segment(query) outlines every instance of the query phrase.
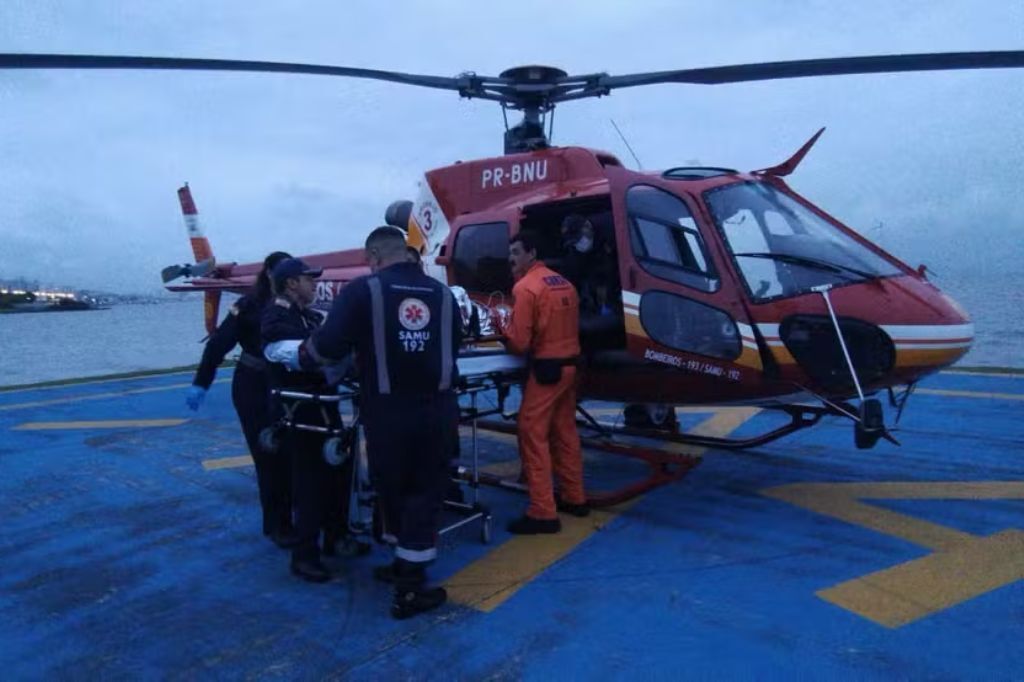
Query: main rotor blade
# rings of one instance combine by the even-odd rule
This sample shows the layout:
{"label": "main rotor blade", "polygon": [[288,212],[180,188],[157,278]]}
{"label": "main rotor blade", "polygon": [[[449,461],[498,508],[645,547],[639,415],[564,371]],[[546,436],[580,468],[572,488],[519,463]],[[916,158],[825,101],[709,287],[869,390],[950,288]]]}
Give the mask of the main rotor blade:
{"label": "main rotor blade", "polygon": [[[340,76],[387,81],[433,88],[460,91],[466,89],[477,76],[469,76],[454,78],[338,66],[258,61],[130,56],[73,55],[69,54],[28,54],[0,53],[0,69],[124,69],[222,71],[300,74]],[[486,78],[490,81],[502,81],[498,79]]]}
{"label": "main rotor blade", "polygon": [[386,81],[458,92],[460,96],[498,101],[514,108],[533,108],[553,105],[560,102],[608,94],[612,89],[664,83],[718,84],[835,75],[967,69],[1016,68],[1024,66],[1024,51],[968,52],[833,58],[712,67],[621,75],[593,74],[582,76],[568,76],[546,83],[521,82],[513,78],[482,77],[468,72],[454,78],[339,66],[237,60],[121,56],[46,54],[0,54],[0,69],[136,69],[256,72],[340,76]]}
{"label": "main rotor blade", "polygon": [[942,70],[1012,68],[1024,67],[1024,51],[992,51],[984,52],[933,53],[831,58],[750,64],[609,76],[601,75],[596,82],[596,86],[610,89],[662,83],[718,84],[821,76]]}

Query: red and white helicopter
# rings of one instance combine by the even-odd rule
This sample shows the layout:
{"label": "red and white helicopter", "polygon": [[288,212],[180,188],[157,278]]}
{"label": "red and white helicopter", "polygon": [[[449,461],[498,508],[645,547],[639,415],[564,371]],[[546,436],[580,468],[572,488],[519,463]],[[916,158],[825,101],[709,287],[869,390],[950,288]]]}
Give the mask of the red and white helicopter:
{"label": "red and white helicopter", "polygon": [[[471,74],[442,77],[333,66],[224,60],[74,55],[0,54],[0,68],[170,69],[252,71],[368,78],[455,91],[462,97],[492,100],[524,115],[520,123],[505,130],[505,156],[462,162],[425,172],[414,201],[397,201],[386,211],[386,221],[407,231],[409,244],[417,248],[430,275],[465,292],[465,312],[482,321],[480,332],[486,338],[491,314],[508,306],[512,281],[507,261],[509,237],[525,229],[541,236],[540,258],[558,269],[563,253],[562,220],[571,213],[587,218],[602,239],[609,266],[600,270],[609,305],[581,316],[585,371],[580,397],[642,404],[753,404],[785,411],[790,423],[751,439],[715,439],[662,431],[660,438],[726,447],[758,445],[817,422],[824,414],[843,414],[854,420],[857,446],[870,448],[880,437],[894,440],[883,422],[881,401],[871,395],[885,390],[900,413],[917,381],[955,362],[969,350],[975,332],[968,313],[924,276],[795,192],[785,181],[817,140],[821,130],[784,163],[751,172],[713,167],[677,167],[655,172],[629,170],[612,154],[588,148],[551,146],[545,128],[557,103],[607,95],[617,89],[657,83],[713,84],[832,75],[959,69],[1024,67],[1024,51],[851,57],[740,65],[612,76],[602,73],[571,76],[555,67],[514,67],[493,78]],[[165,281],[184,275],[192,279],[169,289],[206,292],[206,325],[215,325],[220,291],[244,291],[254,280],[260,264],[217,263],[202,231],[188,186],[178,190],[197,264],[164,269]],[[318,286],[318,303],[327,304],[345,283],[366,272],[363,252],[359,249],[301,256],[324,271]]]}

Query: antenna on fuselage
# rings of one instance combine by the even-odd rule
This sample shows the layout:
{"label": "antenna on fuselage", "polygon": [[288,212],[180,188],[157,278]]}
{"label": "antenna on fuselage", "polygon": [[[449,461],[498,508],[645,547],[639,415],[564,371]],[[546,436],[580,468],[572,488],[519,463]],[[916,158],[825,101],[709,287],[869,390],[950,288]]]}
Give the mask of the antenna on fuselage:
{"label": "antenna on fuselage", "polygon": [[637,165],[638,170],[642,169],[642,164],[633,149],[624,135],[617,125],[614,119],[610,119],[611,123],[634,159]]}

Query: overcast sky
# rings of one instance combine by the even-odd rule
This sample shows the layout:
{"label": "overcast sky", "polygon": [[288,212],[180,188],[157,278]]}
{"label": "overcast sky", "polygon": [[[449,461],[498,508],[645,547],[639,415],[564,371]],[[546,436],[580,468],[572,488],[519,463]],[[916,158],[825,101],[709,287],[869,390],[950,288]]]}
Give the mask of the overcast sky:
{"label": "overcast sky", "polygon": [[[306,254],[356,246],[395,198],[411,198],[422,171],[458,160],[500,154],[503,127],[496,103],[460,100],[452,93],[383,83],[311,76],[114,71],[0,71],[0,278],[19,275],[50,282],[117,291],[158,291],[160,267],[191,260],[174,190],[188,180],[218,260],[252,261],[277,248]],[[248,59],[345,65],[451,76],[469,70],[492,76],[514,65],[544,63],[579,73],[618,73],[820,57],[946,51],[1024,49],[1024,2],[600,2],[456,2],[130,2],[6,0],[0,4],[0,52],[55,52]],[[662,85],[619,91],[604,99],[561,104],[555,120],[555,142],[604,148],[635,165],[608,121],[614,117],[647,169],[695,162],[752,170],[783,161],[823,124],[829,129],[790,181],[796,190],[906,260],[956,272],[998,269],[1019,272],[1024,209],[1024,73],[1023,69],[840,77],[715,86]]]}

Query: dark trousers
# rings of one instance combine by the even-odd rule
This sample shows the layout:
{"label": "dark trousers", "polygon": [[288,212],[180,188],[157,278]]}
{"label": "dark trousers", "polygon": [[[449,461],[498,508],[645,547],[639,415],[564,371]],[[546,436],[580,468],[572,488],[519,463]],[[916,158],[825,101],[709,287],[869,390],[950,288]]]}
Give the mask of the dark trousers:
{"label": "dark trousers", "polygon": [[[284,452],[291,462],[292,492],[295,509],[295,528],[299,543],[293,551],[293,559],[306,561],[319,559],[319,541],[321,529],[328,542],[336,540],[347,533],[348,508],[352,479],[352,461],[350,457],[343,466],[333,467],[326,463],[321,452],[325,438],[322,434],[292,429],[287,433]],[[300,409],[296,415],[300,422],[323,426],[322,418],[309,416],[309,410]]]}
{"label": "dark trousers", "polygon": [[365,400],[361,412],[365,430],[371,479],[379,497],[385,533],[397,537],[396,558],[415,563],[425,563],[436,558],[436,542],[442,504],[450,480],[449,463],[458,446],[458,404],[454,392],[422,396],[376,396]]}
{"label": "dark trousers", "polygon": [[274,454],[265,453],[259,446],[259,433],[272,422],[269,387],[266,372],[239,365],[235,370],[232,382],[232,401],[239,418],[248,448],[255,464],[260,502],[263,514],[263,533],[268,534],[291,525],[291,473],[287,458],[278,453]]}

